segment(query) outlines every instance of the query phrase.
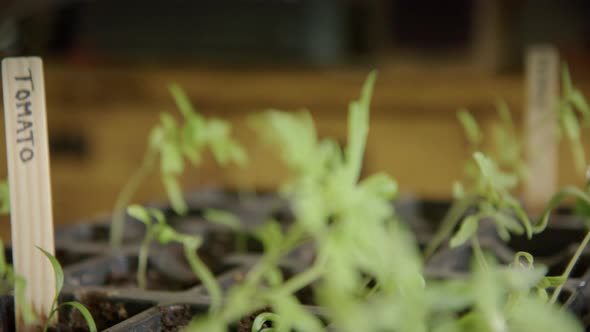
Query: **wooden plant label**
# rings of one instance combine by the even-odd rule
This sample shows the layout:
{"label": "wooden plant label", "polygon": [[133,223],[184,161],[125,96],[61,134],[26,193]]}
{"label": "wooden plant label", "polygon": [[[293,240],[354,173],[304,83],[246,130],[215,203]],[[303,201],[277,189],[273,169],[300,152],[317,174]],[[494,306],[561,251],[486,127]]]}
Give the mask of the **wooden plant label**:
{"label": "wooden plant label", "polygon": [[[44,320],[49,313],[55,294],[55,275],[49,260],[34,246],[38,246],[54,255],[53,220],[49,164],[49,156],[43,69],[42,60],[37,57],[19,57],[17,58],[5,58],[2,62],[2,73],[9,187],[10,191],[11,223],[13,260],[15,272],[26,280],[26,299],[40,319]],[[23,325],[18,303],[16,303],[16,321],[20,331]]]}
{"label": "wooden plant label", "polygon": [[556,123],[555,107],[558,101],[559,59],[557,50],[550,46],[538,46],[528,50],[526,57],[526,84],[525,133],[526,155],[529,172],[529,177],[524,189],[524,196],[526,205],[532,214],[538,214],[551,198],[557,187],[558,165],[558,148],[555,137]]}

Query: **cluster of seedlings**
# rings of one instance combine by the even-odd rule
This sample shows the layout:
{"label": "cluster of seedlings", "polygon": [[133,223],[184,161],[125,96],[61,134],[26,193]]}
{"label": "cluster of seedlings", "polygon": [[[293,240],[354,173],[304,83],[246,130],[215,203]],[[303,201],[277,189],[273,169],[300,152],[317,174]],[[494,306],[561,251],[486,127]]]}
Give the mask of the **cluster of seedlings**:
{"label": "cluster of seedlings", "polygon": [[[501,100],[497,105],[501,125],[494,134],[497,150],[482,151],[483,135],[473,117],[465,109],[457,113],[472,149],[472,158],[466,164],[466,181],[453,185],[454,199],[437,232],[424,239],[415,236],[411,222],[404,221],[392,203],[398,193],[397,182],[386,174],[379,173],[360,178],[369,126],[369,107],[376,74],[372,71],[364,84],[360,98],[349,104],[347,145],[343,149],[335,139],[320,139],[309,112],[285,112],[272,110],[250,117],[250,123],[263,140],[279,147],[281,158],[290,170],[291,178],[280,188],[280,194],[289,204],[291,218],[267,217],[253,228],[231,212],[212,209],[202,212],[206,220],[235,234],[235,247],[247,255],[249,239],[254,238],[263,247],[237,282],[224,286],[199,253],[207,238],[177,229],[171,220],[190,213],[177,178],[185,169],[185,159],[195,166],[201,164],[203,151],[209,149],[219,164],[244,164],[247,160],[245,150],[231,137],[229,125],[222,120],[206,118],[194,111],[186,95],[176,85],[170,89],[182,114],[181,125],[169,114],[162,114],[160,123],[152,131],[143,164],[122,191],[117,201],[110,229],[110,241],[114,254],[120,250],[125,235],[126,215],[144,224],[145,233],[139,247],[136,273],[137,287],[146,289],[150,251],[157,246],[179,246],[190,269],[206,290],[207,307],[170,330],[222,332],[230,330],[259,332],[284,331],[401,331],[431,332],[584,331],[584,323],[559,303],[560,295],[590,238],[590,231],[582,240],[563,270],[554,275],[529,252],[516,251],[509,262],[501,261],[487,251],[481,236],[507,242],[514,237],[524,237],[532,241],[547,228],[552,214],[568,198],[575,198],[580,211],[590,211],[590,188],[567,187],[556,193],[537,221],[531,219],[513,192],[526,179],[526,166],[522,159],[522,146],[507,106]],[[590,110],[582,94],[572,85],[568,71],[563,68],[563,95],[556,110],[561,130],[570,141],[577,165],[585,165],[585,158],[580,141],[580,117],[588,119]],[[172,208],[167,210],[131,204],[134,195],[144,179],[157,164]],[[470,272],[450,277],[431,275],[428,268],[441,251],[470,249]],[[21,298],[25,282],[13,273],[3,259],[0,263],[3,291]],[[296,273],[286,273],[283,266],[299,248],[311,248],[312,255]],[[80,303],[71,301],[60,304],[72,306],[81,312],[91,332],[97,330],[91,312]],[[56,273],[58,295],[63,284],[63,272],[56,258],[46,253]],[[311,310],[301,298],[304,292],[311,292],[312,301],[320,310]],[[25,306],[21,306],[26,322],[35,325],[36,319]],[[7,212],[5,184],[0,191],[5,200],[0,210]]]}

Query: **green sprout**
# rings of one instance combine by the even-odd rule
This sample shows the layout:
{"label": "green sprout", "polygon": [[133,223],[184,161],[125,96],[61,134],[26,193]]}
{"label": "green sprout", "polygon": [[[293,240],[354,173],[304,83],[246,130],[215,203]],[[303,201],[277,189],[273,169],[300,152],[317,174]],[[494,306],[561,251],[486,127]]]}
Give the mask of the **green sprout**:
{"label": "green sprout", "polygon": [[220,307],[221,303],[222,291],[214,276],[208,268],[198,256],[197,251],[203,242],[201,237],[182,234],[176,232],[172,227],[168,225],[162,212],[156,209],[147,209],[139,205],[131,205],[127,210],[128,214],[134,218],[142,222],[146,227],[146,234],[144,239],[141,244],[139,252],[137,276],[138,286],[145,289],[147,285],[146,277],[150,246],[154,240],[161,244],[176,243],[183,245],[185,256],[191,268],[197,277],[199,277],[207,289],[211,298],[211,304],[210,311],[215,311]]}
{"label": "green sprout", "polygon": [[4,180],[0,181],[0,215],[8,215],[10,212],[10,197],[9,186],[7,180]]}
{"label": "green sprout", "polygon": [[[572,186],[566,187],[554,195],[538,221],[534,223],[530,221],[528,216],[512,192],[527,176],[526,165],[522,158],[522,141],[517,134],[506,102],[498,101],[496,106],[502,125],[495,128],[494,136],[497,155],[480,152],[480,146],[482,134],[477,123],[470,113],[464,110],[458,111],[458,118],[464,129],[474,157],[466,163],[466,173],[471,184],[471,190],[466,190],[464,185],[458,181],[453,187],[455,201],[444,218],[439,229],[424,251],[424,256],[428,259],[451,233],[464,215],[471,208],[476,207],[476,212],[466,217],[462,228],[450,242],[451,246],[461,245],[471,235],[476,238],[477,222],[488,217],[495,223],[499,235],[505,241],[510,238],[510,233],[521,234],[523,225],[527,237],[531,238],[534,233],[540,232],[545,228],[552,210],[558,206],[566,197],[572,196],[583,201],[577,206],[583,206],[587,198],[583,192]],[[564,73],[564,95],[560,102],[560,117],[569,117],[569,121],[561,119],[559,123],[572,122],[578,127],[577,118],[566,114],[573,109],[586,110],[585,101],[579,90],[573,87],[566,67]],[[579,136],[567,136],[575,139],[571,143],[580,144]]]}
{"label": "green sprout", "polygon": [[[360,99],[350,104],[348,143],[343,151],[333,139],[319,139],[311,116],[306,112],[292,113],[271,111],[255,117],[253,121],[261,136],[280,146],[282,158],[291,172],[291,178],[281,189],[282,194],[290,200],[296,222],[284,228],[273,220],[267,222],[254,233],[263,245],[265,253],[241,281],[230,288],[220,310],[197,318],[188,326],[187,331],[225,331],[242,318],[270,307],[272,312],[264,312],[256,317],[251,331],[319,331],[336,330],[341,331],[460,332],[479,331],[490,332],[556,330],[571,332],[582,332],[581,325],[570,312],[564,311],[541,295],[549,288],[560,286],[566,277],[545,277],[546,268],[533,266],[531,257],[524,253],[517,254],[514,265],[504,267],[481,251],[475,254],[471,274],[465,278],[430,280],[424,274],[424,264],[416,242],[406,225],[399,221],[390,203],[397,191],[397,184],[384,173],[360,179],[360,171],[368,130],[369,101],[375,77],[373,72],[366,81]],[[503,236],[513,234],[534,234],[546,227],[546,219],[534,224],[530,222],[510,192],[514,185],[516,176],[501,170],[494,160],[481,151],[473,154],[474,189],[464,194],[471,199],[462,201],[468,207],[478,203],[480,215],[495,214],[497,231]],[[280,260],[302,242],[312,242],[316,255],[313,264],[286,280],[280,270]],[[313,287],[316,304],[322,307],[329,321],[327,326],[301,304],[294,294],[306,287]],[[471,222],[465,222],[452,241],[455,246],[474,239],[480,218],[473,217]],[[587,196],[582,192],[567,187],[548,205],[547,210],[552,210],[565,197],[572,195]],[[522,264],[521,259],[530,258],[530,265]],[[462,209],[456,218],[461,221]]]}
{"label": "green sprout", "polygon": [[50,312],[44,326],[43,332],[47,331],[54,315],[58,312],[61,307],[70,306],[79,311],[87,323],[89,331],[96,332],[97,328],[93,318],[88,309],[82,304],[76,301],[71,301],[58,304],[58,297],[63,287],[64,279],[63,269],[57,260],[53,255],[41,248],[37,247],[49,260],[53,268],[55,276],[55,296],[53,300]]}
{"label": "green sprout", "polygon": [[[275,313],[269,312],[263,312],[256,316],[252,325],[251,332],[278,332],[282,331],[281,326],[281,317]],[[265,326],[270,325],[270,328]]]}
{"label": "green sprout", "polygon": [[196,168],[202,163],[202,154],[207,148],[212,152],[216,162],[223,166],[227,165],[232,162],[243,166],[247,160],[246,154],[240,145],[230,136],[231,132],[230,125],[221,119],[213,118],[206,118],[202,115],[194,111],[189,99],[180,87],[172,84],[170,91],[183,118],[183,122],[180,126],[171,114],[161,113],[160,123],[153,128],[150,134],[148,147],[141,165],[137,172],[132,176],[123,188],[118,197],[115,205],[110,235],[111,245],[116,248],[121,246],[123,234],[125,209],[137,191],[144,180],[156,166],[159,157],[161,179],[174,211],[179,214],[185,214],[188,210],[178,179],[185,169],[185,158]]}
{"label": "green sprout", "polygon": [[[590,120],[590,108],[584,96],[580,90],[573,85],[567,65],[565,63],[562,68],[562,95],[558,102],[557,108],[558,124],[559,133],[564,134],[570,144],[576,170],[581,174],[583,174],[587,164],[584,149],[581,140],[581,127],[587,125]],[[582,118],[582,122],[579,121],[576,110]]]}
{"label": "green sprout", "polygon": [[[14,295],[19,306],[20,312],[26,325],[30,325],[37,322],[37,318],[30,304],[26,299],[25,293],[26,285],[26,280],[21,276],[15,273],[13,266],[7,263],[5,258],[4,251],[0,252],[0,294],[8,294],[12,291],[14,291]],[[4,245],[2,240],[0,240],[0,247],[3,249]]]}

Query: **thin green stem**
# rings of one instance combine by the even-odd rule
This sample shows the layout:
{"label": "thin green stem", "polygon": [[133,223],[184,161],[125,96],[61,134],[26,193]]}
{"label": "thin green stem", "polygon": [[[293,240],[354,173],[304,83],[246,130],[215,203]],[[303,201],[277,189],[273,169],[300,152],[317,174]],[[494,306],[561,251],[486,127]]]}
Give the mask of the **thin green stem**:
{"label": "thin green stem", "polygon": [[144,158],[140,167],[131,177],[120,192],[117,198],[113,213],[110,234],[110,244],[113,249],[119,249],[122,245],[124,229],[125,213],[126,208],[144,180],[149,174],[154,167],[158,155],[158,151],[151,148],[148,148],[144,156]]}
{"label": "thin green stem", "polygon": [[146,289],[147,285],[147,265],[149,257],[149,249],[154,236],[151,226],[147,226],[146,231],[146,235],[142,242],[140,246],[138,258],[137,277],[137,281],[139,289]]}
{"label": "thin green stem", "polygon": [[221,307],[222,295],[222,291],[214,276],[206,265],[202,261],[197,254],[197,248],[196,246],[184,244],[184,249],[185,255],[193,271],[201,280],[203,284],[208,291],[211,301],[210,312],[216,312]]}
{"label": "thin green stem", "polygon": [[281,291],[287,293],[292,294],[309,285],[316,280],[320,278],[324,271],[324,264],[318,264],[316,263],[313,267],[299,274],[285,282],[283,286],[281,287]]}
{"label": "thin green stem", "polygon": [[246,253],[247,251],[247,244],[248,238],[246,233],[242,231],[237,231],[235,234],[235,244],[237,253]]}
{"label": "thin green stem", "polygon": [[474,203],[475,199],[474,197],[469,196],[462,199],[454,202],[441,223],[441,225],[432,239],[428,244],[424,251],[424,258],[427,259],[431,256],[446,238],[451,235],[452,232],[461,219],[461,217],[470,206]]}
{"label": "thin green stem", "polygon": [[[262,332],[281,331],[281,318],[278,314],[270,312],[263,312],[256,316],[253,323],[252,322],[251,332]],[[263,327],[268,322],[272,323],[272,327]]]}
{"label": "thin green stem", "polygon": [[577,198],[590,205],[590,196],[585,192],[575,187],[571,186],[567,186],[555,194],[549,202],[543,213],[540,221],[533,226],[534,233],[540,233],[546,228],[550,214],[554,208],[555,208],[565,199],[570,196]]}
{"label": "thin green stem", "polygon": [[[588,231],[582,242],[578,247],[574,255],[568,264],[562,276],[567,279],[571,273],[583,251],[587,245],[590,240],[590,231]],[[551,297],[549,301],[551,304],[555,303],[563,287],[563,284],[556,288]]]}
{"label": "thin green stem", "polygon": [[473,235],[471,238],[472,246],[476,259],[485,271],[489,270],[487,262],[484,254],[478,239],[477,235]]}
{"label": "thin green stem", "polygon": [[288,234],[285,237],[280,250],[271,252],[266,252],[259,262],[247,274],[245,282],[251,285],[257,284],[260,280],[269,266],[276,265],[276,262],[285,254],[289,252],[302,243],[307,238],[303,229],[299,224],[294,224],[289,230]]}

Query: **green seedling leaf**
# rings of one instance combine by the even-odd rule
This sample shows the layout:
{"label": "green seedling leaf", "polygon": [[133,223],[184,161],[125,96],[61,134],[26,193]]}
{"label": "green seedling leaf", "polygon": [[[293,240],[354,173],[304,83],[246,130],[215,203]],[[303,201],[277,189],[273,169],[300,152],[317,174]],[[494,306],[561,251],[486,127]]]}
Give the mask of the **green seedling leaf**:
{"label": "green seedling leaf", "polygon": [[525,269],[510,267],[498,268],[498,276],[503,279],[504,286],[510,289],[520,291],[528,291],[534,287],[539,284],[544,277],[547,271],[547,267],[542,266],[529,269]]}
{"label": "green seedling leaf", "polygon": [[6,215],[10,213],[10,194],[8,182],[5,180],[0,182],[0,215]]}
{"label": "green seedling leaf", "polygon": [[546,289],[551,287],[555,287],[559,286],[564,285],[567,280],[567,277],[563,276],[547,276],[542,279],[537,286],[538,288],[542,289]]}
{"label": "green seedling leaf", "polygon": [[574,89],[570,96],[569,94],[569,99],[572,104],[583,116],[586,120],[590,115],[590,107],[589,107],[585,98],[579,89]]}
{"label": "green seedling leaf", "polygon": [[[251,332],[281,332],[281,321],[280,316],[274,313],[268,312],[263,312],[256,316],[252,324]],[[270,323],[271,327],[265,327],[266,323]]]}
{"label": "green seedling leaf", "polygon": [[189,118],[195,113],[192,104],[183,89],[177,84],[172,84],[169,86],[169,90],[179,110],[185,118]]}
{"label": "green seedling leaf", "polygon": [[263,225],[254,232],[254,236],[262,243],[266,252],[271,252],[275,251],[279,249],[283,241],[283,235],[280,224],[277,221],[269,220]]}
{"label": "green seedling leaf", "polygon": [[172,206],[175,212],[181,215],[186,214],[188,210],[188,206],[187,206],[179,184],[177,180],[174,176],[168,175],[163,175],[163,183]]}
{"label": "green seedling leaf", "polygon": [[[525,232],[525,227],[516,220],[512,215],[508,215],[502,211],[493,211],[490,215],[497,226],[501,226],[504,227],[512,233],[514,234],[521,235]],[[509,240],[509,233],[508,237],[505,241]]]}
{"label": "green seedling leaf", "polygon": [[397,183],[391,177],[384,173],[378,173],[367,178],[361,182],[360,186],[370,192],[375,194],[380,197],[388,200],[392,199],[396,196],[398,189]]}
{"label": "green seedling leaf", "polygon": [[465,218],[460,228],[457,232],[451,239],[449,244],[451,248],[455,248],[464,244],[470,238],[476,234],[478,227],[478,218],[472,215]]}
{"label": "green seedling leaf", "polygon": [[519,305],[514,307],[514,311],[511,316],[510,323],[510,331],[520,332],[541,331],[583,332],[584,330],[579,322],[568,310],[561,310],[556,306],[545,303],[538,298],[530,297],[525,297],[520,300]]}
{"label": "green seedling leaf", "polygon": [[575,187],[571,186],[567,186],[558,192],[554,194],[548,204],[543,213],[539,222],[532,228],[535,233],[541,233],[546,227],[552,210],[560,205],[563,201],[569,197],[572,197],[580,200],[586,203],[586,204],[590,204],[590,196],[585,192]]}
{"label": "green seedling leaf", "polygon": [[179,234],[171,227],[167,225],[159,225],[159,227],[155,229],[156,234],[156,238],[159,243],[162,244],[167,244],[173,241],[183,242],[179,238]]}
{"label": "green seedling leaf", "polygon": [[240,221],[237,216],[229,212],[216,209],[205,209],[203,215],[205,219],[211,222],[229,227],[233,230],[238,230],[242,227]]}
{"label": "green seedling leaf", "polygon": [[482,139],[480,130],[478,125],[476,121],[472,115],[466,110],[461,110],[457,112],[457,116],[464,129],[469,142],[474,146],[478,146],[481,142]]}
{"label": "green seedling leaf", "polygon": [[573,90],[573,86],[569,70],[567,64],[564,63],[562,66],[562,83],[564,94],[565,96],[569,96],[572,94]]}
{"label": "green seedling leaf", "polygon": [[277,312],[281,330],[279,331],[289,331],[293,328],[298,331],[310,331],[308,332],[324,331],[323,325],[319,318],[304,309],[294,295],[282,295],[272,297],[271,304],[272,308]]}
{"label": "green seedling leaf", "polygon": [[281,159],[290,167],[297,170],[303,170],[310,166],[315,156],[317,143],[317,139],[314,122],[309,112],[304,111],[293,113],[280,112],[275,110],[271,110],[261,114],[255,115],[249,118],[250,125],[257,130],[263,139],[268,142],[274,144],[278,144],[281,148]]}
{"label": "green seedling leaf", "polygon": [[[5,278],[8,271],[8,267],[6,261],[4,250],[3,249],[1,253],[0,251],[0,278]],[[2,240],[0,238],[0,248],[4,248],[4,245]]]}
{"label": "green seedling leaf", "polygon": [[82,304],[78,302],[74,301],[69,301],[71,302],[66,302],[61,304],[60,307],[65,306],[70,306],[78,310],[83,317],[87,324],[88,328],[90,332],[96,332],[98,331],[96,325],[96,324],[89,310]]}
{"label": "green seedling leaf", "polygon": [[15,296],[19,304],[22,316],[24,321],[26,325],[30,325],[36,323],[38,319],[31,306],[29,302],[27,301],[25,293],[26,285],[26,280],[20,276],[14,274],[14,280]]}
{"label": "green seedling leaf", "polygon": [[91,332],[96,332],[97,330],[96,325],[91,314],[81,303],[77,302],[68,302],[64,303],[59,306],[57,305],[58,297],[63,287],[64,279],[63,270],[61,266],[55,257],[51,254],[42,248],[37,246],[37,247],[49,260],[53,268],[55,275],[56,282],[55,283],[55,297],[52,304],[52,310],[46,323],[43,331],[47,331],[49,322],[51,321],[51,319],[58,311],[60,306],[71,306],[80,311],[84,318],[87,323],[88,327]]}
{"label": "green seedling leaf", "polygon": [[580,137],[580,129],[577,117],[568,103],[562,106],[562,115],[561,119],[563,123],[563,126],[565,133],[569,140],[578,140]]}
{"label": "green seedling leaf", "polygon": [[371,97],[377,74],[376,71],[372,71],[368,76],[363,86],[360,99],[351,103],[349,107],[348,128],[348,139],[346,151],[346,160],[350,177],[348,181],[356,182],[360,175],[365,147],[369,129],[369,112]]}
{"label": "green seedling leaf", "polygon": [[182,156],[182,152],[175,143],[166,141],[162,143],[160,150],[161,156],[161,170],[163,174],[181,174],[184,169],[184,164]]}
{"label": "green seedling leaf", "polygon": [[156,150],[160,150],[163,140],[164,142],[165,134],[163,128],[159,126],[155,126],[150,133],[148,143],[149,143],[149,147]]}
{"label": "green seedling leaf", "polygon": [[49,260],[51,264],[54,271],[55,277],[55,289],[56,297],[54,300],[54,306],[56,305],[57,301],[57,297],[60,293],[63,287],[64,279],[64,277],[63,270],[60,264],[54,256],[42,248],[37,246],[35,247],[42,252]]}
{"label": "green seedling leaf", "polygon": [[151,225],[151,218],[149,213],[147,209],[140,205],[139,205],[133,204],[135,205],[132,205],[127,208],[127,212],[130,216],[147,225]]}
{"label": "green seedling leaf", "polygon": [[465,190],[461,182],[457,181],[456,180],[453,184],[453,198],[457,200],[460,200],[464,198],[465,196]]}
{"label": "green seedling leaf", "polygon": [[[516,267],[528,268],[529,269],[533,268],[534,261],[534,257],[530,253],[521,251],[520,251],[515,254],[513,263],[512,265]],[[524,258],[528,264],[529,265],[525,266],[522,263],[521,258]]]}
{"label": "green seedling leaf", "polygon": [[499,116],[501,120],[507,129],[508,130],[514,130],[514,125],[510,110],[505,100],[501,99],[500,99],[496,101],[496,108]]}

